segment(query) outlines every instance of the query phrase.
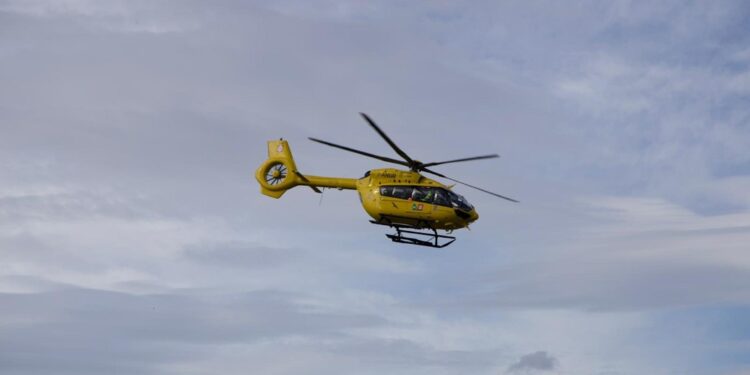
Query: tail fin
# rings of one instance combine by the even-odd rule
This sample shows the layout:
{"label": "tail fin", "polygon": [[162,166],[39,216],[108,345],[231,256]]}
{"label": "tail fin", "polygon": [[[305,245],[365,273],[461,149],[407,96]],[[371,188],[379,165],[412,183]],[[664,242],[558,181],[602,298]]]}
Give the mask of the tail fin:
{"label": "tail fin", "polygon": [[300,178],[297,171],[297,168],[287,141],[282,139],[277,140],[268,141],[268,158],[256,171],[255,176],[261,187],[261,193],[274,198],[279,198],[289,189],[300,184]]}

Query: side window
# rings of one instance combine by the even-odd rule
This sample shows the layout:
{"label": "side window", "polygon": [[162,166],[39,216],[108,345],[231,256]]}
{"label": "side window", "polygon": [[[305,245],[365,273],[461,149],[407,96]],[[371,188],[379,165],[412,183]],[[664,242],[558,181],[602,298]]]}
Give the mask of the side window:
{"label": "side window", "polygon": [[380,193],[382,196],[391,197],[393,194],[393,187],[391,186],[381,186],[380,189]]}
{"label": "side window", "polygon": [[438,189],[433,187],[415,187],[413,197],[413,199],[419,201],[427,203],[433,204],[437,194]]}
{"label": "side window", "polygon": [[434,189],[435,195],[434,200],[434,204],[444,206],[451,207],[450,201],[448,200],[448,196],[447,191],[446,191],[442,189],[436,188]]}
{"label": "side window", "polygon": [[421,187],[413,187],[412,198],[415,201],[425,202],[426,200],[428,189]]}
{"label": "side window", "polygon": [[393,188],[392,197],[406,200],[410,199],[412,195],[412,187],[408,186],[394,186]]}

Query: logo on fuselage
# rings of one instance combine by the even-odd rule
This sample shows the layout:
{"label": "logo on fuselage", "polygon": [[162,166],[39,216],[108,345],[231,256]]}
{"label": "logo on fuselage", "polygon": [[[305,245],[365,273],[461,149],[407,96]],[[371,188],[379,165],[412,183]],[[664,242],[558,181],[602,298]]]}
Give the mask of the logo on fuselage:
{"label": "logo on fuselage", "polygon": [[415,211],[423,211],[424,205],[420,203],[413,203],[412,206],[412,210]]}

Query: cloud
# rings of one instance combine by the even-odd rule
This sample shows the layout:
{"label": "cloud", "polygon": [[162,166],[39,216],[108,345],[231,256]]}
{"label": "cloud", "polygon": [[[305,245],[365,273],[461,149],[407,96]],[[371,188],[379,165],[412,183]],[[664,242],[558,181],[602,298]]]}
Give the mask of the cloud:
{"label": "cloud", "polygon": [[198,27],[195,23],[196,18],[184,13],[177,15],[167,15],[162,12],[166,9],[148,2],[128,3],[120,1],[103,2],[86,0],[66,0],[57,2],[35,1],[19,1],[9,0],[0,5],[0,11],[30,17],[39,18],[44,20],[72,18],[106,31],[122,33],[147,33],[156,34],[182,32]]}
{"label": "cloud", "polygon": [[550,371],[556,369],[557,365],[557,359],[550,355],[545,351],[538,351],[524,355],[516,362],[509,367],[507,371],[509,373],[525,373],[537,371]]}
{"label": "cloud", "polygon": [[558,235],[559,243],[545,243],[545,253],[525,254],[526,259],[491,268],[459,282],[450,283],[453,288],[465,288],[461,296],[425,298],[425,302],[447,307],[489,309],[501,307],[523,309],[533,307],[555,308],[562,306],[573,308],[612,311],[631,311],[724,304],[746,304],[750,299],[746,285],[750,279],[750,266],[745,255],[750,237],[750,216],[745,212],[706,216],[659,199],[600,197],[591,199],[575,210],[579,213],[588,212],[591,223],[584,229],[573,224]]}
{"label": "cloud", "polygon": [[[748,73],[747,6],[739,2],[637,4],[582,1],[559,4],[473,2],[469,4],[328,1],[313,8],[306,2],[189,2],[7,1],[0,4],[0,62],[0,263],[0,361],[19,373],[247,373],[248,367],[258,373],[498,373],[524,361],[516,355],[546,348],[573,374],[628,373],[664,374],[741,369],[746,352],[719,328],[743,321],[740,315],[719,312],[750,304],[748,262],[748,109],[744,87]],[[353,191],[326,191],[322,204],[309,189],[295,189],[276,201],[260,195],[252,174],[265,155],[265,139],[290,138],[300,170],[313,175],[356,176],[382,164],[304,141],[310,135],[381,154],[391,151],[356,115],[367,111],[409,154],[421,160],[442,160],[498,151],[502,160],[448,165],[439,172],[522,199],[521,205],[507,205],[481,193],[455,187],[479,208],[481,219],[452,246],[439,252],[392,244],[367,219]]]}
{"label": "cloud", "polygon": [[268,291],[209,297],[185,294],[132,295],[121,293],[73,288],[66,288],[59,291],[27,294],[0,294],[0,300],[4,307],[0,315],[3,321],[0,357],[5,370],[15,374],[45,372],[52,368],[65,372],[92,373],[123,371],[130,373],[158,373],[160,366],[172,363],[199,361],[208,354],[212,345],[250,344],[266,341],[297,337],[332,339],[351,328],[382,324],[379,317],[354,314],[341,315],[306,311],[304,305],[295,302],[295,296],[286,293]]}

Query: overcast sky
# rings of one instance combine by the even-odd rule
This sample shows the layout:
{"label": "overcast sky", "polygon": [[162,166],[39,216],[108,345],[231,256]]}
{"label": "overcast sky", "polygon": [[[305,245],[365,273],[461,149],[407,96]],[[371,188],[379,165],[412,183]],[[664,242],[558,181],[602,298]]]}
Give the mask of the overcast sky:
{"label": "overcast sky", "polygon": [[[548,2],[346,1],[25,1],[0,1],[0,372],[7,374],[395,374],[750,375],[750,7],[746,1],[552,1]],[[307,141],[310,136],[389,156],[396,156],[357,115],[367,112],[408,153],[419,160],[434,161],[498,152],[500,159],[442,166],[438,171],[521,200],[516,205],[461,186],[455,188],[477,207],[481,219],[447,248],[439,250],[390,243],[383,228],[370,225],[355,192],[294,189],[278,201],[261,195],[253,173],[266,156],[266,140],[288,138],[301,172],[353,178],[384,164]]]}

